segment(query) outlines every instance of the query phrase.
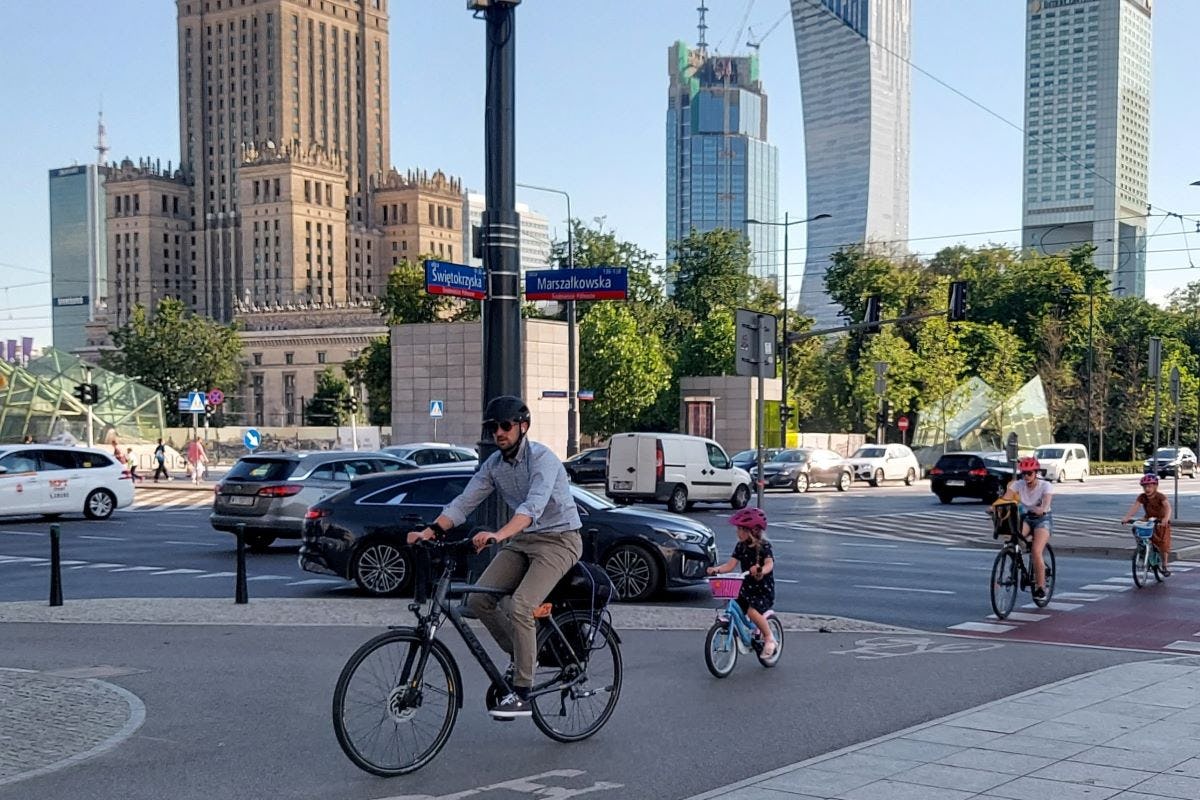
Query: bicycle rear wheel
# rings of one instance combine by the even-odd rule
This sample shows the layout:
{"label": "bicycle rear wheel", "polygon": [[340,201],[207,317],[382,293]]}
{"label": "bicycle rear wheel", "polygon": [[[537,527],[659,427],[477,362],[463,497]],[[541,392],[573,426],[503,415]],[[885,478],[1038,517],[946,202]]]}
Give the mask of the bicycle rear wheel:
{"label": "bicycle rear wheel", "polygon": [[1018,591],[1018,567],[1015,556],[1009,548],[1005,547],[996,555],[991,574],[991,604],[996,617],[1003,620],[1013,611]]}
{"label": "bicycle rear wheel", "polygon": [[[1045,572],[1044,595],[1040,598],[1034,597],[1034,602],[1037,607],[1043,608],[1049,604],[1053,595],[1055,583],[1056,569],[1056,565],[1055,556],[1052,548],[1048,542],[1043,551],[1043,559]],[[1032,555],[1030,557],[1031,575],[1032,573]]]}
{"label": "bicycle rear wheel", "polygon": [[775,651],[770,658],[764,658],[760,650],[758,654],[758,659],[761,665],[768,668],[775,666],[778,662],[784,645],[784,636],[782,624],[776,617],[772,616],[767,618],[767,624],[771,631],[776,643],[776,647]]}
{"label": "bicycle rear wheel", "polygon": [[439,642],[433,641],[422,675],[414,675],[424,643],[415,630],[388,631],[366,642],[348,660],[338,679],[333,700],[333,722],[338,742],[349,759],[364,771],[385,777],[407,774],[423,767],[441,750],[452,731],[461,702],[461,684],[457,667],[450,652]]}
{"label": "bicycle rear wheel", "polygon": [[738,653],[732,623],[715,622],[710,628],[706,636],[705,647],[705,658],[707,667],[712,675],[718,678],[728,677],[735,667]]}
{"label": "bicycle rear wheel", "polygon": [[548,624],[539,630],[538,661],[530,707],[534,723],[545,735],[557,741],[567,743],[586,739],[601,729],[611,716],[619,699],[623,675],[623,664],[617,635],[607,621],[584,612],[571,612],[554,617],[563,635]]}
{"label": "bicycle rear wheel", "polygon": [[1150,548],[1146,542],[1139,540],[1131,559],[1132,575],[1135,584],[1138,588],[1142,588],[1149,584],[1151,571],[1149,553],[1150,555]]}

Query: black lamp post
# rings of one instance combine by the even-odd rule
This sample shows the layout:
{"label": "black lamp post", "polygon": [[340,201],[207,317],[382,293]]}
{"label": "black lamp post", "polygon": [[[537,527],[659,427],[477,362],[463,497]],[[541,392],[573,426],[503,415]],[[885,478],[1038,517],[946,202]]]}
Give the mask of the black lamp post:
{"label": "black lamp post", "polygon": [[1088,345],[1088,356],[1086,386],[1086,413],[1087,437],[1086,441],[1089,460],[1093,458],[1092,445],[1092,419],[1093,353],[1094,301],[1095,291],[1094,287],[1089,285],[1087,292],[1077,292],[1065,287],[1060,288],[1060,294],[1065,297],[1076,296],[1086,296],[1089,302]]}
{"label": "black lamp post", "polygon": [[784,411],[781,416],[781,444],[787,447],[788,413],[785,409],[790,409],[788,402],[788,324],[789,302],[788,290],[789,240],[788,233],[791,226],[831,218],[831,214],[823,213],[799,220],[790,221],[787,211],[783,221],[770,222],[760,221],[752,218],[744,220],[748,224],[765,225],[783,227],[784,233],[783,296],[782,335],[782,394]]}

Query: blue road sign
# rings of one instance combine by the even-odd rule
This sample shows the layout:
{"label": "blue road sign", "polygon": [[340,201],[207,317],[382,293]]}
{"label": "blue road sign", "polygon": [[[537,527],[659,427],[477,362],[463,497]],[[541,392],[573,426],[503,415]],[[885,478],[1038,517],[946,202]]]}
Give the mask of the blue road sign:
{"label": "blue road sign", "polygon": [[192,413],[204,413],[206,410],[206,402],[207,398],[206,393],[198,391],[191,391],[188,396],[186,409],[180,409]]}
{"label": "blue road sign", "polygon": [[246,430],[243,437],[243,441],[246,448],[253,450],[259,447],[261,443],[261,436],[260,432],[252,428]]}
{"label": "blue road sign", "polygon": [[426,260],[425,265],[425,282],[426,292],[430,294],[464,297],[477,300],[485,300],[487,295],[484,269],[472,266],[434,260]]}
{"label": "blue road sign", "polygon": [[623,267],[601,267],[597,268],[585,268],[526,271],[525,296],[528,301],[623,300],[627,298],[627,269]]}
{"label": "blue road sign", "polygon": [[432,418],[442,418],[444,415],[444,402],[441,400],[431,400],[429,407],[429,416]]}

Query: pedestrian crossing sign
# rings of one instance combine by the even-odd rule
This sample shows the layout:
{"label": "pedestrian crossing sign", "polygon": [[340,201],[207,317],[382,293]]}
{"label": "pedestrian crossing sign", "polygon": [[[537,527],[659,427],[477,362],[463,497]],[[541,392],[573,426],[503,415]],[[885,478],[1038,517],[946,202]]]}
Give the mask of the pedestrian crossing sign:
{"label": "pedestrian crossing sign", "polygon": [[190,413],[204,413],[206,409],[206,397],[205,393],[198,391],[193,391],[189,393],[188,404],[186,411]]}
{"label": "pedestrian crossing sign", "polygon": [[429,416],[432,418],[442,418],[444,415],[444,404],[442,400],[431,400],[429,407]]}

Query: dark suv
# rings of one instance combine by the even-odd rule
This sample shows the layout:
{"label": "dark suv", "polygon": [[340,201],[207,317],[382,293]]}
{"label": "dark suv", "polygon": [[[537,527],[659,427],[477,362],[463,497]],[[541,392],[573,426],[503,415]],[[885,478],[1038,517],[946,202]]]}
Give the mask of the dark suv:
{"label": "dark suv", "polygon": [[1161,477],[1186,475],[1191,478],[1195,478],[1197,471],[1197,458],[1191,449],[1186,447],[1159,447],[1151,457],[1143,462],[1144,473],[1154,473]]}
{"label": "dark suv", "polygon": [[947,504],[957,497],[975,498],[990,504],[1002,495],[1013,478],[1013,471],[1003,453],[957,452],[942,455],[929,473],[931,490],[943,504]]}

